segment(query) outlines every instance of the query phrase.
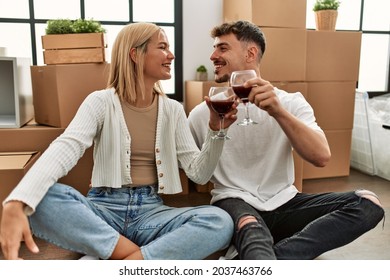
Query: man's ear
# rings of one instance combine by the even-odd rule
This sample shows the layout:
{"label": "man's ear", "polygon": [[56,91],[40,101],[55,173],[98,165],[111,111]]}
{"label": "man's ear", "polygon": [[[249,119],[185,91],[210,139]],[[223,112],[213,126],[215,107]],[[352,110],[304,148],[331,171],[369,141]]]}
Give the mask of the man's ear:
{"label": "man's ear", "polygon": [[251,46],[249,46],[247,50],[247,62],[252,62],[256,60],[258,55],[258,51],[259,51],[257,47],[253,45]]}
{"label": "man's ear", "polygon": [[130,57],[134,63],[137,63],[137,49],[135,48],[131,48],[130,53],[129,52]]}

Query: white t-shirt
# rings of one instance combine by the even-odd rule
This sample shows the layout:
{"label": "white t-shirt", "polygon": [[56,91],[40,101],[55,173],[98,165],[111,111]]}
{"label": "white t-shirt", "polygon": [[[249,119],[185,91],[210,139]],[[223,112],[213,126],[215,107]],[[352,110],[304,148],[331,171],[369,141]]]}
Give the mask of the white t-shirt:
{"label": "white t-shirt", "polygon": [[[225,142],[224,150],[211,181],[214,185],[211,203],[229,197],[241,198],[256,209],[263,211],[270,211],[282,205],[296,195],[298,191],[294,184],[294,165],[292,153],[292,147],[287,137],[275,119],[265,111],[252,104],[249,104],[250,117],[258,123],[257,125],[245,126],[240,126],[235,123],[229,127],[227,132],[231,139]],[[301,93],[288,93],[276,88],[274,89],[280,100],[283,107],[307,125],[312,128],[323,133],[322,129],[317,125],[312,107],[305,99]],[[189,115],[190,127],[198,146],[201,147],[205,140],[209,115],[207,105],[203,102],[194,108]],[[238,122],[244,118],[244,107],[241,103],[238,107]]]}

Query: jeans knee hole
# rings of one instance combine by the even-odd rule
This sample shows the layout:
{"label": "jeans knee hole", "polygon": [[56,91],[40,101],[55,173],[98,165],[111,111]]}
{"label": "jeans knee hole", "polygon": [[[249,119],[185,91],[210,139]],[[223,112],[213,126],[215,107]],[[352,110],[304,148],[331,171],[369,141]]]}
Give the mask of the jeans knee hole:
{"label": "jeans knee hole", "polygon": [[240,230],[246,225],[250,223],[256,223],[258,222],[256,218],[253,216],[243,216],[245,217],[241,217],[238,222],[238,227],[237,225],[238,230]]}
{"label": "jeans knee hole", "polygon": [[379,197],[374,193],[368,190],[363,189],[361,190],[357,190],[356,189],[355,194],[362,198],[368,199],[369,200],[379,206],[382,207],[381,203],[380,202]]}

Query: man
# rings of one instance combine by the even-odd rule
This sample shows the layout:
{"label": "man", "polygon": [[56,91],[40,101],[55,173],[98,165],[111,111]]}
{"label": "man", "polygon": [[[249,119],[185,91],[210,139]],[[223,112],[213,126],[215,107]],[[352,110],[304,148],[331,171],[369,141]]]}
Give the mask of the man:
{"label": "man", "polygon": [[[288,93],[274,87],[260,76],[260,62],[265,50],[265,39],[261,30],[254,24],[244,21],[223,24],[214,28],[211,33],[214,40],[214,50],[210,58],[214,64],[215,78],[216,82],[226,82],[234,70],[254,69],[258,76],[246,82],[245,86],[252,88],[249,97],[251,104],[249,108],[251,118],[259,124],[248,126],[231,125],[229,129],[229,135],[232,139],[225,143],[223,154],[211,180],[214,184],[211,203],[227,211],[233,219],[235,227],[231,248],[238,250],[238,259],[313,259],[325,252],[347,244],[376,226],[384,218],[384,211],[377,196],[368,190],[359,190],[342,193],[307,194],[298,192],[294,184],[293,149],[305,160],[318,167],[324,167],[332,156],[324,133],[316,122],[313,110],[300,93]],[[203,144],[207,130],[208,112],[207,105],[203,102],[190,112],[189,119],[191,129],[199,147]],[[243,106],[238,106],[238,120],[243,119]]]}

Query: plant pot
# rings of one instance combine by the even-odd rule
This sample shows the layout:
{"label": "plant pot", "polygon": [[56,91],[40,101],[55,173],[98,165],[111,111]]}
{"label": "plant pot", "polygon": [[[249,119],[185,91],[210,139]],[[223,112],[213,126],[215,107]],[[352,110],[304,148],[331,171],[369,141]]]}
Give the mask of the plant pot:
{"label": "plant pot", "polygon": [[89,63],[96,63],[105,62],[105,47],[106,49],[104,33],[78,33],[76,34],[60,34],[46,35],[42,36],[42,46],[44,50],[44,63],[48,65],[55,64]]}
{"label": "plant pot", "polygon": [[196,80],[199,81],[206,81],[208,80],[208,76],[207,72],[196,72]]}
{"label": "plant pot", "polygon": [[335,31],[336,23],[338,14],[338,10],[321,10],[315,12],[316,30],[323,31]]}

